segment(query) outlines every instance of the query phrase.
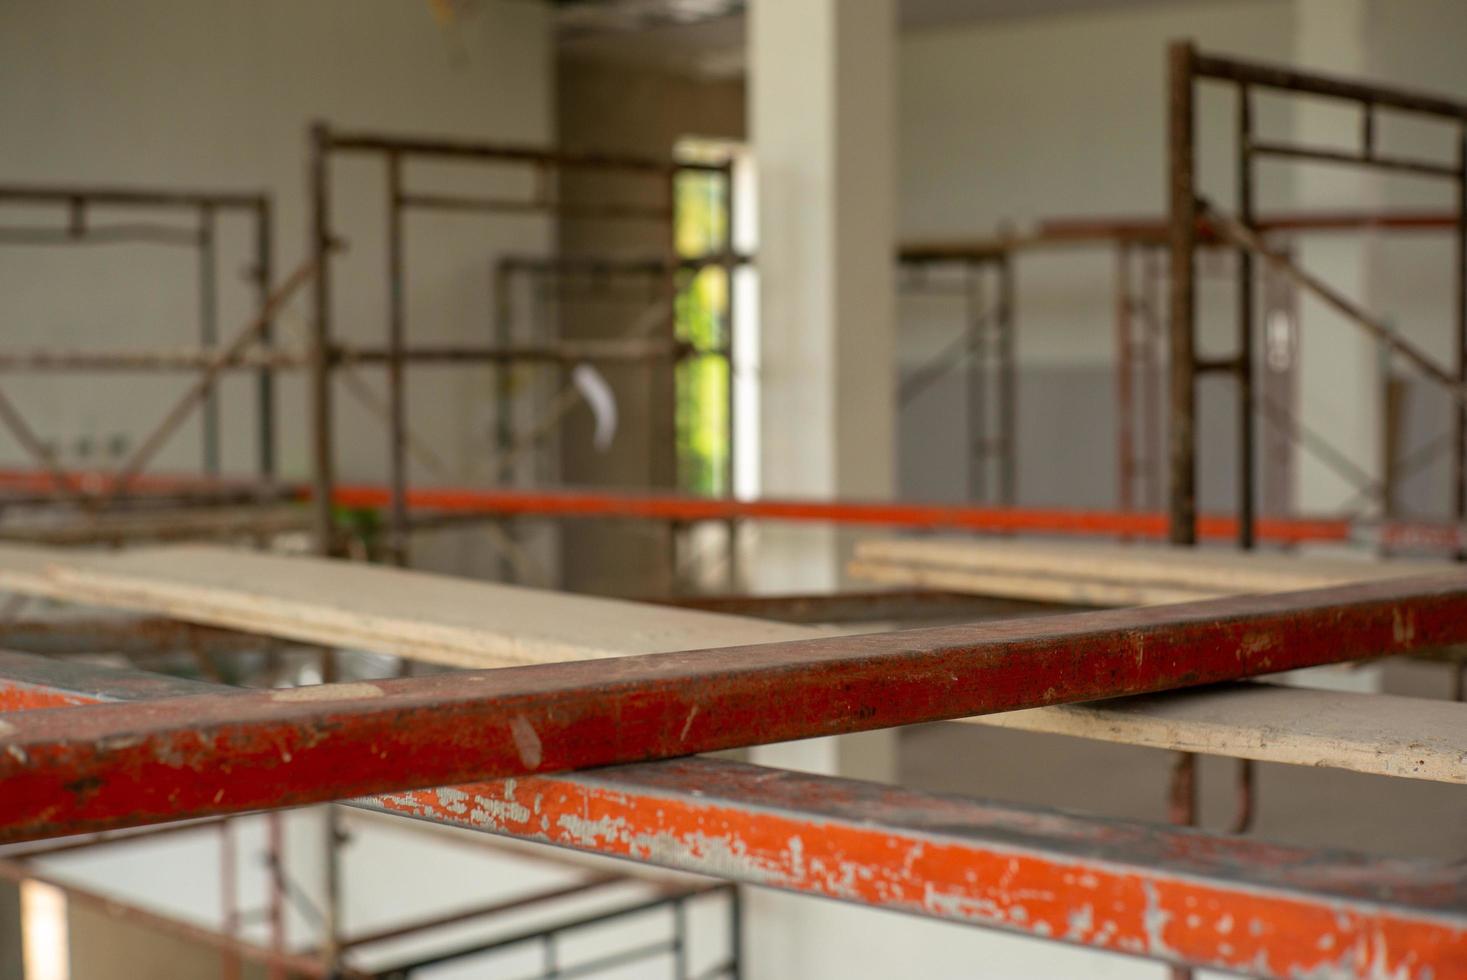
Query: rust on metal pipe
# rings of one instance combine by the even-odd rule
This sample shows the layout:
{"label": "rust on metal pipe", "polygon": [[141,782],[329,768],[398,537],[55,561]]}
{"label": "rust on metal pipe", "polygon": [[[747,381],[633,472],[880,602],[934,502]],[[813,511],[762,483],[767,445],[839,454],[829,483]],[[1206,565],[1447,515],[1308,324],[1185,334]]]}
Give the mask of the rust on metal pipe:
{"label": "rust on metal pipe", "polygon": [[18,839],[315,802],[478,778],[583,768],[1183,687],[1467,641],[1467,576],[1456,574],[1307,591],[984,624],[315,687],[181,698],[145,705],[115,704],[13,715],[0,739],[0,839]]}
{"label": "rust on metal pipe", "polygon": [[364,805],[439,822],[796,892],[1182,964],[1270,976],[1385,975],[1417,978],[1454,976],[1467,970],[1467,873],[1447,863],[1400,861],[1282,846],[1133,822],[1096,819],[700,758],[558,776],[539,776],[388,795]]}
{"label": "rust on metal pipe", "polygon": [[[1194,966],[1275,975],[1363,974],[1374,968],[1417,980],[1455,975],[1467,967],[1467,875],[1460,866],[1282,846],[1127,821],[1097,819],[706,759],[690,758],[559,776],[529,776],[360,799],[350,805],[488,833],[806,894]],[[93,667],[92,686],[116,671]],[[36,660],[38,674],[51,666]]]}

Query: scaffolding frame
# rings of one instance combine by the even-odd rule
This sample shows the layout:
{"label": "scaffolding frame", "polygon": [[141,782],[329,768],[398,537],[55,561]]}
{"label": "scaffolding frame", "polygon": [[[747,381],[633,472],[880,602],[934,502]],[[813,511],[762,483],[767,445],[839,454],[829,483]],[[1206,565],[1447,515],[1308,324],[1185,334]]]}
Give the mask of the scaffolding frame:
{"label": "scaffolding frame", "polygon": [[[1442,576],[1013,622],[1003,631],[964,626],[486,671],[326,686],[304,697],[214,687],[89,665],[6,654],[0,684],[7,728],[0,738],[0,840],[19,841],[330,801],[722,878],[1194,966],[1287,976],[1324,968],[1446,975],[1467,967],[1467,870],[1456,864],[1284,847],[1196,830],[1100,819],[769,769],[687,754],[1154,690],[1467,641],[1467,580],[1457,571]],[[1109,914],[1076,931],[1071,916],[1077,902],[1104,902]]]}
{"label": "scaffolding frame", "polygon": [[[1017,464],[1017,397],[1014,324],[1014,266],[1012,249],[996,243],[909,246],[898,250],[898,265],[911,273],[902,288],[909,294],[927,295],[938,288],[926,276],[931,267],[958,266],[965,279],[958,291],[963,303],[962,328],[957,337],[912,374],[898,389],[898,410],[959,364],[963,367],[963,387],[967,499],[1006,507],[1014,505]],[[995,297],[990,302],[985,295],[985,274]]]}
{"label": "scaffolding frame", "polygon": [[[405,564],[412,523],[408,511],[406,388],[405,366],[420,357],[407,340],[404,270],[405,254],[404,214],[413,209],[460,213],[544,213],[562,218],[650,221],[666,224],[666,261],[674,258],[673,226],[676,179],[683,172],[704,172],[724,175],[732,194],[731,165],[676,161],[629,155],[566,152],[518,145],[343,130],[318,121],[310,129],[310,247],[319,271],[314,284],[309,373],[311,416],[313,538],[319,554],[335,554],[338,550],[332,516],[334,477],[331,374],[334,347],[330,257],[337,241],[331,205],[333,159],[345,155],[367,155],[382,161],[386,175],[388,326],[381,362],[387,371],[388,483],[388,554],[396,564]],[[528,167],[536,177],[536,189],[529,199],[454,195],[410,191],[403,173],[409,162],[425,160]],[[662,207],[612,204],[564,205],[550,192],[551,177],[569,170],[622,174],[655,180],[665,188],[666,203]],[[667,326],[655,347],[627,359],[675,362],[679,356],[670,307]],[[484,350],[458,349],[452,360],[467,363],[511,364],[524,359],[498,346]],[[668,279],[669,300],[674,287]]]}
{"label": "scaffolding frame", "polygon": [[[12,226],[0,228],[0,245],[69,246],[92,244],[149,244],[192,248],[198,257],[199,352],[181,357],[175,353],[102,351],[93,353],[48,351],[0,355],[4,369],[161,369],[208,370],[208,352],[218,344],[218,295],[217,224],[222,214],[239,214],[250,220],[254,264],[248,274],[255,288],[255,314],[263,317],[269,308],[273,270],[273,214],[271,198],[263,192],[249,192],[77,184],[40,185],[0,183],[0,206],[65,207],[65,227]],[[274,381],[270,362],[271,324],[267,318],[257,333],[266,356],[254,368],[256,374],[257,468],[259,479],[268,484],[276,476],[276,450]],[[202,417],[202,473],[218,478],[220,468],[218,401],[211,385],[199,400]],[[197,225],[193,231],[172,225],[143,222],[95,224],[89,218],[95,209],[153,212],[181,212],[191,216]],[[4,423],[25,449],[66,483],[60,467],[41,444],[18,411],[5,399]]]}
{"label": "scaffolding frame", "polygon": [[[1168,151],[1170,278],[1170,540],[1183,545],[1196,543],[1197,438],[1195,428],[1198,376],[1213,372],[1233,375],[1238,385],[1239,426],[1237,506],[1239,547],[1252,548],[1256,537],[1255,435],[1254,264],[1259,260],[1327,304],[1454,395],[1452,475],[1454,515],[1459,525],[1467,518],[1467,274],[1467,103],[1384,85],[1202,53],[1189,41],[1173,42],[1168,53]],[[1454,366],[1443,368],[1380,320],[1266,245],[1254,207],[1255,163],[1269,157],[1322,162],[1443,179],[1452,182],[1456,199],[1452,265]],[[1256,90],[1320,97],[1357,106],[1361,109],[1360,149],[1354,152],[1257,139],[1252,122],[1252,95]],[[1223,213],[1198,192],[1195,155],[1195,91],[1203,80],[1231,84],[1237,93],[1235,164],[1238,186],[1237,217]],[[1196,256],[1203,229],[1240,253],[1235,356],[1207,361],[1196,356]],[[1376,113],[1380,110],[1423,116],[1456,127],[1457,160],[1449,163],[1381,154],[1376,141]]]}

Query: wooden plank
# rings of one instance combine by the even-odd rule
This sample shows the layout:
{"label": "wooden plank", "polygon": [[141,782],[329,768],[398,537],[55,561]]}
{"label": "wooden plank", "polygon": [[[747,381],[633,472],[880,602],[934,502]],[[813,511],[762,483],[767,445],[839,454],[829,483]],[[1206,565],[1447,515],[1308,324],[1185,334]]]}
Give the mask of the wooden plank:
{"label": "wooden plank", "polygon": [[[823,630],[700,611],[541,591],[372,565],[199,546],[141,549],[114,555],[0,545],[0,588],[170,616],[200,623],[391,654],[464,668],[518,665],[820,636]],[[1148,746],[1467,784],[1467,704],[1254,685],[1236,686],[987,716],[966,721]]]}
{"label": "wooden plank", "polygon": [[1256,683],[1239,683],[1184,691],[1005,713],[971,720],[1007,728],[1166,749],[1467,785],[1467,704],[1387,695],[1338,692]]}
{"label": "wooden plank", "polygon": [[858,559],[848,562],[847,572],[854,580],[887,586],[916,587],[979,595],[1071,605],[1109,606],[1137,606],[1191,601],[1219,597],[1215,592],[1053,575],[1038,575],[1009,572],[987,572],[958,568]]}
{"label": "wooden plank", "polygon": [[1041,542],[969,537],[875,538],[858,543],[850,574],[863,580],[1035,599],[1114,605],[1150,604],[1255,592],[1288,591],[1431,573],[1443,565],[1418,561],[1309,557],[1280,553],[1083,542]]}
{"label": "wooden plank", "polygon": [[88,604],[144,612],[297,640],[389,654],[458,667],[521,665],[777,641],[820,635],[808,628],[724,615],[557,593],[367,564],[195,545],[140,548],[114,554],[72,552],[0,544],[0,588]]}

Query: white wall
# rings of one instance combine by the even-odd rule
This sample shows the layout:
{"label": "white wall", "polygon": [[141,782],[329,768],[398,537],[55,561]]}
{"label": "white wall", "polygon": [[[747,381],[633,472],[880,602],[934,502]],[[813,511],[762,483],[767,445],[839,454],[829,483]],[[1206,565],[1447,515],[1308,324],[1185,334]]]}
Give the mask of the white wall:
{"label": "white wall", "polygon": [[[1467,97],[1467,73],[1456,43],[1467,28],[1467,8],[1450,0],[1373,0],[1357,5],[1299,0],[1215,0],[1129,6],[1073,16],[1018,18],[908,36],[901,54],[901,234],[906,239],[981,236],[1007,221],[1019,228],[1051,215],[1165,214],[1164,47],[1170,39],[1191,37],[1205,50],[1358,74],[1404,86]],[[1020,504],[1105,507],[1114,505],[1113,254],[1105,247],[1024,253],[1018,259],[1019,499]],[[1450,235],[1312,236],[1301,243],[1300,259],[1328,281],[1361,300],[1446,364],[1451,359]],[[1321,372],[1323,387],[1305,385],[1297,411],[1308,428],[1325,433],[1365,471],[1379,468],[1380,424],[1373,365],[1334,364],[1353,326],[1306,303],[1304,367]],[[1361,177],[1344,168],[1265,161],[1260,166],[1259,210],[1317,207],[1451,207],[1450,187],[1410,176]],[[903,420],[902,489],[906,496],[945,498],[964,495],[961,380],[955,375],[908,408]],[[1200,504],[1206,509],[1232,509],[1232,385],[1219,378],[1201,385],[1203,451]],[[1198,113],[1200,190],[1226,208],[1233,205],[1232,136],[1235,96],[1228,86],[1204,85]],[[1261,94],[1254,105],[1261,134],[1351,146],[1358,138],[1358,111]],[[907,372],[926,361],[960,330],[961,306],[950,298],[903,299],[898,362]],[[1383,114],[1377,130],[1384,149],[1450,161],[1456,155],[1448,127]],[[1209,353],[1231,351],[1232,278],[1225,274],[1201,281],[1201,345]],[[1430,442],[1446,430],[1447,401],[1426,382],[1410,383],[1402,454]],[[1336,477],[1300,454],[1298,506],[1328,510],[1352,495]],[[1426,514],[1445,515],[1448,476],[1441,460],[1406,483],[1407,504]],[[1359,6],[1358,61],[1352,64],[1329,31]],[[1397,362],[1396,373],[1414,379],[1416,372]]]}
{"label": "white wall", "polygon": [[[1451,232],[1436,231],[1412,235],[1384,234],[1376,236],[1372,250],[1371,305],[1415,343],[1449,370],[1453,362],[1453,301],[1450,274],[1452,258]],[[1437,92],[1467,101],[1467,64],[1461,57],[1461,38],[1467,35],[1467,6],[1448,0],[1375,3],[1367,30],[1371,74],[1407,87]],[[1395,450],[1398,459],[1450,432],[1450,401],[1439,388],[1421,379],[1419,372],[1397,359],[1393,371],[1406,382],[1405,437]],[[1451,162],[1458,156],[1452,126],[1383,113],[1377,134],[1383,152]],[[1379,195],[1385,206],[1449,211],[1454,205],[1450,181],[1386,174],[1379,178]],[[1400,499],[1408,510],[1442,518],[1451,512],[1448,456],[1442,455],[1416,476],[1403,478]]]}
{"label": "white wall", "polygon": [[[1161,218],[1165,212],[1165,61],[1169,41],[1191,38],[1203,49],[1286,62],[1292,49],[1293,7],[1287,0],[1211,0],[1197,3],[1139,4],[1071,15],[990,20],[963,27],[909,34],[901,44],[899,103],[899,227],[902,240],[975,238],[994,234],[1005,223],[1020,232],[1047,218],[1121,216]],[[1112,248],[1102,245],[1039,249],[1020,253],[1016,262],[1016,355],[1019,367],[1017,427],[1017,503],[1030,506],[1107,507],[1116,506],[1114,286],[1116,259]],[[966,499],[967,443],[961,374],[954,370],[903,409],[900,445],[902,496],[913,499]],[[909,373],[939,353],[962,329],[962,304],[954,297],[907,296],[900,301],[899,370]],[[1233,92],[1211,85],[1200,94],[1198,158],[1201,189],[1227,207],[1233,203],[1232,156]],[[1202,349],[1220,354],[1231,350],[1232,291],[1226,279],[1211,275],[1200,284]],[[1201,415],[1204,441],[1231,446],[1232,411],[1226,382],[1204,384]],[[1227,452],[1204,453],[1203,507],[1232,506]],[[1291,125],[1288,104],[1264,100],[1256,109],[1260,130],[1279,136]],[[1288,173],[1266,171],[1259,204],[1279,205],[1288,198]]]}
{"label": "white wall", "polygon": [[[513,2],[470,5],[453,23],[439,24],[429,3],[408,0],[232,0],[203,4],[169,0],[65,2],[0,4],[0,181],[72,182],[263,189],[276,199],[276,269],[283,277],[305,254],[306,126],[315,118],[341,126],[547,144],[553,133],[550,21],[545,4]],[[193,258],[184,250],[115,245],[65,249],[4,247],[0,252],[0,292],[8,345],[186,346],[196,338]],[[542,218],[414,217],[407,222],[408,316],[413,335],[428,341],[488,338],[490,261],[496,249],[534,250],[552,239]],[[135,440],[158,419],[184,383],[179,377],[5,378],[8,392],[41,433],[69,451],[80,435],[130,432]],[[336,265],[336,326],[342,338],[379,343],[386,337],[383,168],[365,159],[341,163],[334,205],[350,250]],[[482,450],[489,398],[487,372],[422,367],[409,373],[410,415],[441,454],[459,462]],[[385,479],[386,435],[339,390],[338,461],[343,478]],[[226,387],[225,470],[248,470],[255,458],[249,382],[238,377]],[[309,471],[301,385],[284,383],[279,414],[281,473],[299,479]],[[247,318],[249,295],[238,275],[249,260],[242,224],[223,225],[224,334]],[[525,186],[525,174],[422,165],[407,168],[409,186],[468,190]],[[196,423],[158,459],[157,467],[191,470],[199,465]],[[306,303],[297,303],[279,326],[283,338],[304,337]],[[65,219],[30,209],[0,212],[0,221],[34,224]],[[19,450],[0,436],[0,460],[19,461]]]}
{"label": "white wall", "polygon": [[[1063,216],[1163,215],[1165,207],[1165,47],[1170,40],[1192,38],[1207,50],[1278,61],[1290,57],[1291,5],[1281,0],[1226,0],[1222,2],[1150,4],[1071,16],[1018,18],[908,35],[900,45],[899,128],[899,228],[902,239],[982,237],[1008,221],[1020,230],[1041,219]],[[1110,364],[1113,255],[1103,248],[1025,254],[1018,260],[1019,358],[1021,364]],[[1225,204],[1231,203],[1231,92],[1205,92],[1199,115],[1199,184]],[[902,357],[912,364],[941,344],[940,331],[904,327]],[[1262,128],[1282,122],[1276,106],[1262,106],[1258,117]],[[1276,200],[1282,186],[1268,181],[1262,201]]]}

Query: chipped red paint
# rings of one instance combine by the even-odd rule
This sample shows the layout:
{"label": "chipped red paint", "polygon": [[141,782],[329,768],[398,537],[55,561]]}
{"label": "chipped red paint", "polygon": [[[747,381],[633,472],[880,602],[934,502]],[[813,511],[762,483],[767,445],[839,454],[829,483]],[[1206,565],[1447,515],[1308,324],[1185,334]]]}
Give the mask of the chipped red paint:
{"label": "chipped red paint", "polygon": [[76,706],[91,703],[89,700],[73,695],[35,688],[6,681],[0,685],[0,713],[60,707]]}
{"label": "chipped red paint", "polygon": [[12,840],[283,806],[524,773],[562,771],[1167,689],[1467,641],[1467,574],[1459,573],[1307,591],[962,626],[482,671],[271,692],[254,691],[16,714],[0,737],[0,839]]}
{"label": "chipped red paint", "polygon": [[[357,806],[766,886],[1178,962],[1281,976],[1450,977],[1467,972],[1467,872],[1460,866],[1306,850],[1126,821],[1103,820],[703,759],[682,759],[558,776],[530,776],[349,801]],[[189,694],[200,685],[151,675],[9,655],[0,666],[0,692],[17,673],[34,685],[54,673],[59,695],[137,699],[144,690]]]}
{"label": "chipped red paint", "polygon": [[1197,966],[1268,976],[1434,978],[1467,976],[1467,869],[1282,847],[1184,830],[1080,817],[705,759],[690,759],[578,773],[568,777],[530,777],[386,795],[364,805],[444,823],[755,884]]}

